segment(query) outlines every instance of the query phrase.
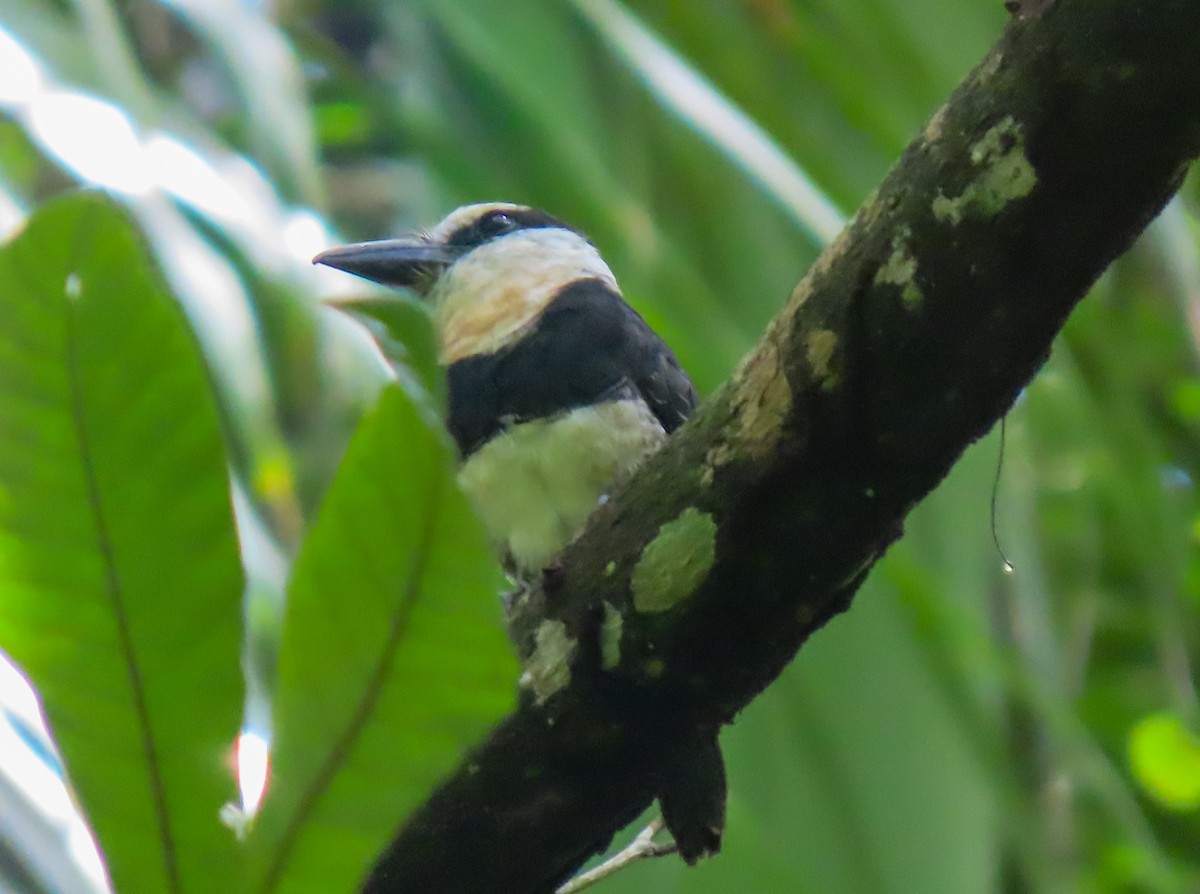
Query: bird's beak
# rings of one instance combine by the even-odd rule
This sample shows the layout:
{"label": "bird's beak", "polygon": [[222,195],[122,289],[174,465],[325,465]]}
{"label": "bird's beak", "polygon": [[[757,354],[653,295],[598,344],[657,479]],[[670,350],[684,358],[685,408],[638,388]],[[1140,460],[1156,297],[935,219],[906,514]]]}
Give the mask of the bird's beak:
{"label": "bird's beak", "polygon": [[422,293],[453,262],[455,255],[444,245],[418,238],[402,238],[351,244],[333,248],[319,254],[313,258],[313,263],[332,267],[384,285],[411,288]]}

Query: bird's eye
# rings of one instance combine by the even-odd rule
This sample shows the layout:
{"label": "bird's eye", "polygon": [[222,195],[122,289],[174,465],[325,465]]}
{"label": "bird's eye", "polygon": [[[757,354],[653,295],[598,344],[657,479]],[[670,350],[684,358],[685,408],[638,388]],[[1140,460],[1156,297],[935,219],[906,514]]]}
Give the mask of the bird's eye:
{"label": "bird's eye", "polygon": [[463,251],[467,251],[510,233],[518,231],[530,225],[523,213],[509,213],[504,210],[496,209],[482,215],[451,233],[446,240],[448,245]]}
{"label": "bird's eye", "polygon": [[480,228],[489,239],[509,233],[519,228],[518,222],[507,214],[500,211],[487,216],[480,221]]}

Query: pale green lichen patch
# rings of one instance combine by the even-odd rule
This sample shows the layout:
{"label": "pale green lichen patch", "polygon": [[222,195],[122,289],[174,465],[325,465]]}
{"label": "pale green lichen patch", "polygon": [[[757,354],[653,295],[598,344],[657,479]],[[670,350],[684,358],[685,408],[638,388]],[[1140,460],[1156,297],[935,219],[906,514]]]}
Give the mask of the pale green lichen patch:
{"label": "pale green lichen patch", "polygon": [[603,670],[608,671],[615,669],[620,664],[621,650],[621,638],[623,631],[623,615],[610,603],[604,602],[604,617],[601,625],[600,636],[601,666]]}
{"label": "pale green lichen patch", "polygon": [[959,223],[962,219],[962,214],[956,200],[949,199],[939,190],[930,207],[935,218],[940,221],[948,221],[953,224]]}
{"label": "pale green lichen patch", "polygon": [[832,360],[838,344],[838,335],[829,329],[820,329],[809,333],[805,338],[806,358],[814,379],[822,388],[827,390],[837,386],[837,376],[832,366]]}
{"label": "pale green lichen patch", "polygon": [[761,362],[749,364],[743,384],[743,391],[748,397],[744,405],[742,415],[742,438],[759,446],[772,445],[780,434],[780,427],[792,408],[792,391],[785,373],[778,346],[772,344],[759,355]]}
{"label": "pale green lichen patch", "polygon": [[570,662],[578,646],[577,641],[569,636],[564,622],[557,620],[543,620],[535,632],[535,648],[525,666],[520,682],[523,687],[532,689],[539,704],[543,704],[554,694],[569,684],[571,676]]}
{"label": "pale green lichen patch", "polygon": [[944,134],[945,123],[948,110],[948,105],[944,104],[938,108],[925,125],[922,136],[926,143],[932,143],[941,139]]}
{"label": "pale green lichen patch", "polygon": [[632,575],[631,585],[635,609],[640,612],[655,613],[667,611],[694,592],[707,575],[715,559],[716,524],[712,516],[693,507],[688,507],[676,518],[662,525],[656,537],[644,548]]}
{"label": "pale green lichen patch", "polygon": [[710,470],[742,457],[755,458],[768,455],[783,434],[782,427],[792,408],[793,395],[782,360],[783,353],[775,340],[780,337],[774,324],[757,348],[742,361],[732,379],[734,391],[731,400],[734,417],[721,439],[709,452],[706,458],[708,469],[700,472],[700,484],[704,484]]}
{"label": "pale green lichen patch", "polygon": [[662,658],[654,657],[645,660],[643,667],[646,676],[655,679],[661,677],[665,671],[666,667],[665,661]]}
{"label": "pale green lichen patch", "polygon": [[971,146],[970,161],[979,170],[974,179],[958,197],[951,198],[940,193],[933,201],[931,209],[936,219],[955,225],[970,216],[989,216],[998,213],[1012,201],[1027,196],[1038,182],[1036,172],[1026,156],[1023,131],[1012,116],[1006,116]]}
{"label": "pale green lichen patch", "polygon": [[890,257],[877,271],[873,281],[877,284],[887,284],[899,286],[902,300],[908,308],[914,308],[922,302],[924,296],[916,280],[918,264],[911,248],[911,229],[902,226],[892,240]]}
{"label": "pale green lichen patch", "polygon": [[984,59],[970,76],[970,81],[977,85],[983,84],[992,78],[999,72],[1004,60],[1003,53],[995,49]]}

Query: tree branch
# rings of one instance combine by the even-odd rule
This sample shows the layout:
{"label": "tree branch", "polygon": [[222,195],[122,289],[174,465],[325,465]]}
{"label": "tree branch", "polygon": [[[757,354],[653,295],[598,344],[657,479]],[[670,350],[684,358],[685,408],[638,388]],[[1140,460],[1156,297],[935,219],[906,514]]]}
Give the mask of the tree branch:
{"label": "tree branch", "polygon": [[901,533],[904,515],[939,482],[964,449],[996,421],[1040,366],[1073,305],[1171,197],[1200,147],[1200,4],[1193,0],[1062,0],[1021,5],[1000,42],[931,120],[837,242],[821,256],[731,379],[597,515],[555,568],[517,609],[512,628],[527,665],[527,697],[399,832],[365,886],[368,892],[462,891],[549,892],[653,800],[664,767],[688,742],[727,723],[787,665],[806,638],[847,605],[872,564]]}

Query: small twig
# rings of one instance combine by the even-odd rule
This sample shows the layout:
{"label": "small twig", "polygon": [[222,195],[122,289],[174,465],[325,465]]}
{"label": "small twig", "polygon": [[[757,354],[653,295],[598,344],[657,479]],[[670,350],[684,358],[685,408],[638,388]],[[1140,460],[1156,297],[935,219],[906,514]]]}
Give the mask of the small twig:
{"label": "small twig", "polygon": [[652,839],[665,827],[662,818],[656,818],[640,832],[627,847],[593,869],[578,875],[556,890],[556,894],[575,894],[616,872],[626,866],[642,859],[664,856],[676,852],[677,848],[675,842],[657,843]]}

